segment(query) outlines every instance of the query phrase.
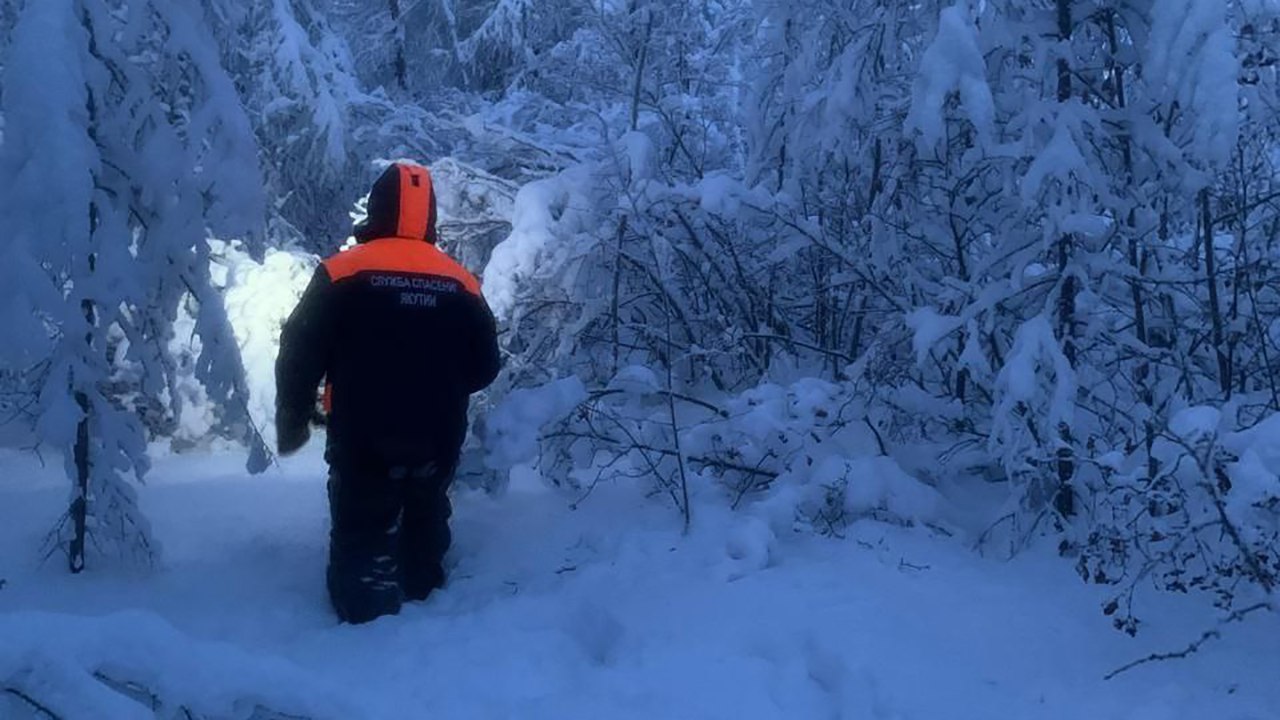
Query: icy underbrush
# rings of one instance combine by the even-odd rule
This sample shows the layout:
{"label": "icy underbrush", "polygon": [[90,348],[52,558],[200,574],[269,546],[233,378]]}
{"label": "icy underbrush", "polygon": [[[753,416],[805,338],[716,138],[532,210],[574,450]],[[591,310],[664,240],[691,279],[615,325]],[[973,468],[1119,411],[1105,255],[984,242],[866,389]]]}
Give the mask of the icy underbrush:
{"label": "icy underbrush", "polygon": [[1222,637],[1183,661],[1148,664],[1105,682],[1103,673],[1150,652],[1180,647],[1213,618],[1200,603],[1161,600],[1159,630],[1131,639],[1108,628],[1094,610],[1102,597],[1055,557],[1028,554],[1008,563],[980,559],[960,543],[884,523],[855,523],[843,542],[801,533],[771,535],[753,519],[714,503],[698,504],[692,532],[682,535],[679,518],[628,483],[605,482],[572,510],[561,493],[535,484],[498,496],[463,492],[457,500],[451,583],[428,601],[364,627],[337,626],[324,597],[325,506],[322,462],[314,450],[252,479],[243,475],[236,455],[185,454],[159,458],[140,499],[167,551],[162,566],[143,573],[97,566],[78,578],[66,575],[58,563],[40,564],[30,550],[63,506],[63,481],[24,455],[0,455],[0,578],[0,717],[10,720],[58,717],[70,720],[305,718],[341,720],[408,718],[795,718],[1199,720],[1206,717],[1269,720],[1280,706],[1274,617],[1224,629]]}
{"label": "icy underbrush", "polygon": [[605,479],[628,475],[668,496],[682,509],[685,493],[750,513],[779,533],[802,527],[840,536],[853,521],[872,519],[904,525],[931,524],[942,519],[942,500],[936,490],[905,471],[889,451],[852,385],[807,378],[787,385],[765,382],[737,394],[684,394],[667,390],[651,369],[637,366],[622,369],[608,386],[590,391],[575,376],[506,393],[485,416],[482,445],[488,467],[522,478],[534,473],[584,492]]}

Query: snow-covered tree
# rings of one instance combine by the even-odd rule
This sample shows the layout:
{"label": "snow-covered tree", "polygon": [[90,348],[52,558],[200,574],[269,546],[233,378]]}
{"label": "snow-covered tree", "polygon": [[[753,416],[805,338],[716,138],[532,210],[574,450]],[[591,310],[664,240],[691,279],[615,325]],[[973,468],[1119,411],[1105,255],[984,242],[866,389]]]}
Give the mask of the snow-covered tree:
{"label": "snow-covered tree", "polygon": [[[410,87],[409,55],[406,46],[406,12],[411,7],[418,12],[422,12],[424,3],[411,3],[400,0],[382,0],[375,2],[365,2],[361,0],[330,0],[326,15],[333,23],[345,26],[344,36],[352,40],[354,66],[367,87],[378,88],[403,97]],[[414,67],[415,75],[423,68]]]}
{"label": "snow-covered tree", "polygon": [[[939,31],[924,56],[909,123],[933,162],[917,164],[901,189],[913,209],[906,218],[938,218],[901,224],[924,229],[908,247],[911,256],[937,258],[939,273],[910,292],[918,308],[911,317],[923,382],[952,403],[948,417],[989,447],[1016,491],[1010,526],[1020,538],[1053,526],[1062,532],[1062,552],[1076,557],[1083,576],[1096,581],[1133,583],[1154,574],[1195,575],[1197,582],[1168,585],[1215,589],[1225,577],[1247,577],[1267,588],[1273,581],[1256,559],[1271,556],[1274,537],[1256,545],[1207,543],[1205,534],[1235,532],[1231,518],[1201,516],[1221,504],[1210,464],[1196,464],[1206,476],[1195,483],[1180,478],[1186,463],[1172,462],[1166,444],[1179,409],[1201,401],[1223,402],[1264,389],[1237,365],[1243,303],[1224,300],[1228,286],[1241,299],[1240,268],[1229,271],[1213,190],[1238,146],[1240,68],[1233,38],[1239,17],[1226,5],[1175,1],[1091,3],[1057,0],[1046,4],[985,3],[980,11],[961,3],[943,10]],[[1181,550],[1191,541],[1208,548],[1200,572],[1188,571]],[[1132,632],[1137,622],[1125,612],[1116,624]],[[935,244],[949,234],[954,244]]]}
{"label": "snow-covered tree", "polygon": [[260,151],[267,191],[272,200],[273,233],[321,247],[330,245],[349,227],[348,206],[364,180],[364,160],[356,156],[354,114],[364,95],[356,77],[348,45],[311,1],[267,0],[240,2],[207,0],[207,13],[220,45],[223,68],[236,81],[239,101],[251,121]]}
{"label": "snow-covered tree", "polygon": [[180,403],[181,394],[170,392],[175,369],[165,349],[181,302],[194,302],[201,353],[196,375],[223,410],[223,422],[253,450],[252,466],[263,467],[268,453],[248,419],[243,374],[223,306],[210,285],[208,233],[241,234],[252,245],[263,214],[253,136],[200,15],[189,6],[155,2],[114,3],[101,0],[53,0],[24,6],[5,67],[4,103],[8,137],[0,152],[7,257],[3,302],[12,341],[6,345],[6,365],[27,370],[39,383],[38,438],[63,453],[73,490],[69,511],[56,539],[66,547],[72,571],[83,570],[89,541],[104,551],[150,557],[156,550],[129,483],[147,473],[146,434],[137,408],[153,397]]}

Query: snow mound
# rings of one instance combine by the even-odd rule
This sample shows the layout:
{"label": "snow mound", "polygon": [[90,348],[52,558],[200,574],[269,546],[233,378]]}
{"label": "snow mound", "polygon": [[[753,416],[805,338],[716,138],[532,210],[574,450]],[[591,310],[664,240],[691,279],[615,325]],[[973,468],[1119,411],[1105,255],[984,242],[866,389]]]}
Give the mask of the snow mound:
{"label": "snow mound", "polygon": [[[836,534],[855,521],[870,519],[904,525],[935,524],[943,511],[940,494],[888,457],[865,407],[847,386],[808,377],[788,385],[764,383],[734,395],[703,401],[668,392],[652,371],[640,366],[623,367],[605,388],[591,394],[577,377],[510,392],[487,417],[486,466],[511,477],[538,474],[584,491],[603,480],[659,484],[657,489],[670,497],[670,488],[659,479],[686,477],[689,494],[741,509],[765,522],[773,534],[791,530],[798,525]],[[760,568],[768,563],[769,538],[757,530],[741,529],[744,533],[728,552],[729,556]]]}
{"label": "snow mound", "polygon": [[335,720],[363,717],[357,708],[335,692],[332,685],[321,683],[286,660],[255,655],[229,644],[197,641],[183,634],[154,613],[134,611],[94,618],[35,612],[18,612],[0,618],[0,682],[6,692],[0,694],[0,716],[16,719],[54,717],[78,720],[105,718],[116,720],[192,717],[209,719],[303,717],[313,720]]}
{"label": "snow mound", "polygon": [[515,307],[521,283],[538,276],[540,271],[562,267],[572,246],[569,240],[579,235],[597,231],[586,209],[594,206],[594,201],[583,195],[584,189],[591,186],[591,169],[587,166],[576,166],[560,174],[523,185],[516,196],[512,212],[512,228],[510,236],[495,247],[484,271],[485,295],[499,319],[508,317]]}
{"label": "snow mound", "polygon": [[487,415],[485,425],[486,464],[493,469],[507,469],[535,458],[543,428],[549,423],[562,417],[587,398],[587,392],[580,378],[572,376],[536,387],[513,390]]}
{"label": "snow mound", "polygon": [[1234,453],[1239,460],[1226,466],[1231,488],[1225,494],[1225,510],[1247,542],[1262,544],[1280,535],[1280,517],[1273,509],[1280,506],[1280,414],[1273,414],[1251,428],[1223,437],[1223,446]]}
{"label": "snow mound", "polygon": [[683,443],[690,455],[722,458],[733,465],[776,474],[762,497],[756,499],[762,517],[768,517],[776,532],[790,527],[798,520],[821,531],[839,532],[843,526],[860,519],[871,518],[909,525],[936,521],[942,508],[939,493],[902,469],[895,459],[883,454],[868,421],[859,416],[861,408],[842,386],[810,377],[787,386],[765,383],[729,401],[726,416],[696,427]]}

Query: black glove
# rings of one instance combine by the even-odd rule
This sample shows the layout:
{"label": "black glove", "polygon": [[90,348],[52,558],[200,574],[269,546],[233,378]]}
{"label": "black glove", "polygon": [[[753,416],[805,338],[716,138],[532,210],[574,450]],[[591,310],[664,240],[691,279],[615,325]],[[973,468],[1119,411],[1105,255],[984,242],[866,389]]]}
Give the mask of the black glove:
{"label": "black glove", "polygon": [[286,457],[296,452],[304,446],[310,438],[310,428],[305,419],[301,423],[287,417],[281,417],[277,415],[277,440],[278,454],[282,457]]}

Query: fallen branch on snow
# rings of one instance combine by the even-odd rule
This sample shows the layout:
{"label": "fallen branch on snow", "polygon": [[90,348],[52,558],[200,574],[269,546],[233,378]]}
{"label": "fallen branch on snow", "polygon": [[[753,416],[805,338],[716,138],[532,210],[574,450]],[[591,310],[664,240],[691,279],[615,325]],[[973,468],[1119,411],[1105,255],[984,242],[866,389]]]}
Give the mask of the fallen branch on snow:
{"label": "fallen branch on snow", "polygon": [[1241,621],[1251,614],[1259,610],[1270,610],[1274,609],[1271,603],[1264,601],[1233,612],[1217,624],[1214,628],[1204,631],[1200,637],[1185,648],[1179,651],[1163,653],[1154,653],[1146,657],[1131,662],[1106,674],[1103,680],[1109,680],[1127,671],[1151,662],[1185,658],[1196,652],[1209,640],[1221,637],[1221,628],[1228,624]]}

